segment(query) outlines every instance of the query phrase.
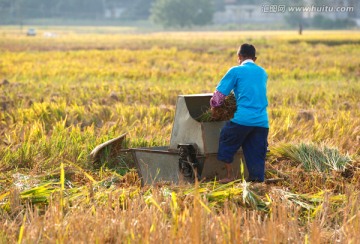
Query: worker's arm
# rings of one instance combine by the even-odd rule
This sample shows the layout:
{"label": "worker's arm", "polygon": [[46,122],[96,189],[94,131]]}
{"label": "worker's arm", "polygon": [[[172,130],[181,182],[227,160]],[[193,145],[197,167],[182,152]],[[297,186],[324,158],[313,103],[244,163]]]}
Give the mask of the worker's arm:
{"label": "worker's arm", "polygon": [[235,86],[239,72],[239,68],[240,67],[236,66],[228,70],[227,72],[220,81],[217,87],[216,86],[216,91],[217,91],[224,95],[224,96],[228,96]]}
{"label": "worker's arm", "polygon": [[235,72],[234,67],[229,70],[228,71],[221,80],[218,85],[215,92],[214,92],[213,96],[210,100],[210,104],[213,118],[217,119],[218,115],[218,108],[222,105],[224,101],[226,96],[229,95],[229,94],[234,87],[236,80],[236,76]]}
{"label": "worker's arm", "polygon": [[237,75],[236,72],[236,68],[238,67],[234,67],[228,70],[228,71],[221,80],[216,88],[216,90],[213,95],[213,96],[210,101],[210,105],[212,108],[221,106],[226,96],[230,94],[231,90],[233,90],[235,85]]}

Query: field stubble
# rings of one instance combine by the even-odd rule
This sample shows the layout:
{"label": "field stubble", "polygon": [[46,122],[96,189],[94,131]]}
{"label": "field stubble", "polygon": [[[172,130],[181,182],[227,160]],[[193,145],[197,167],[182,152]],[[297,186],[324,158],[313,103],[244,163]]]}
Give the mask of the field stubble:
{"label": "field stubble", "polygon": [[[201,33],[167,33],[140,35],[85,35],[65,34],[53,39],[38,37],[31,39],[11,34],[4,35],[1,41],[0,86],[0,170],[0,242],[131,242],[237,242],[355,242],[359,239],[360,219],[359,198],[360,176],[359,170],[360,138],[360,58],[359,32],[309,33],[301,37],[286,33],[270,32],[262,33]],[[135,172],[128,169],[128,162],[123,159],[119,165],[104,164],[100,168],[90,164],[87,156],[96,145],[125,132],[129,133],[128,147],[165,145],[169,143],[176,99],[179,94],[213,92],[218,81],[229,67],[236,65],[236,48],[243,42],[253,42],[258,50],[258,63],[267,69],[269,76],[268,86],[270,129],[269,143],[271,152],[268,156],[267,177],[285,179],[272,185],[235,183],[223,186],[214,182],[179,186],[163,185],[141,188]],[[342,156],[346,159],[345,170],[329,163]],[[309,163],[325,163],[326,170],[318,171],[309,167]],[[310,151],[315,152],[317,156],[307,157]]]}

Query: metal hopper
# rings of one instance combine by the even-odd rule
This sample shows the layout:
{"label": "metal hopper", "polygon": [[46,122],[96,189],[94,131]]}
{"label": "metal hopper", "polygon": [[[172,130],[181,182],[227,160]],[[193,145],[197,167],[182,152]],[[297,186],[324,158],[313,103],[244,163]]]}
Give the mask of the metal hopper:
{"label": "metal hopper", "polygon": [[[170,146],[145,148],[135,148],[129,149],[133,156],[136,167],[143,184],[151,184],[161,181],[171,182],[176,184],[182,181],[193,181],[196,176],[199,179],[207,179],[222,178],[226,176],[226,172],[224,164],[217,160],[217,154],[219,137],[221,129],[226,121],[216,122],[200,122],[196,119],[209,108],[209,104],[212,94],[197,94],[195,95],[179,95],[176,105],[175,115],[170,142]],[[236,176],[240,177],[240,162],[242,158],[242,152],[239,150],[234,159],[232,166]],[[243,163],[246,177],[246,167]]]}

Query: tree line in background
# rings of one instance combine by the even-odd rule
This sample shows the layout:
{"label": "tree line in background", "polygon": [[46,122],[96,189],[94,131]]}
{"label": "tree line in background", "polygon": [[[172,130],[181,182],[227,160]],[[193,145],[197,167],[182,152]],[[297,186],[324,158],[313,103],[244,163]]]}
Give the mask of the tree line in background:
{"label": "tree line in background", "polygon": [[212,2],[208,0],[156,0],[151,9],[151,18],[154,22],[167,27],[189,27],[195,25],[199,25],[199,26],[208,24],[212,22],[214,10],[214,7]]}
{"label": "tree line in background", "polygon": [[132,19],[147,19],[149,16],[149,10],[153,1],[154,0],[0,0],[0,10],[3,19],[7,19],[9,22],[20,19],[41,18],[62,18],[85,19],[104,18],[104,10],[120,7],[125,9],[123,18]]}
{"label": "tree line in background", "polygon": [[[0,0],[0,24],[26,24],[26,20],[33,19],[66,19],[99,20],[115,18],[121,21],[150,20],[165,27],[190,27],[196,25],[207,25],[211,24],[215,11],[220,11],[225,10],[225,4],[224,0]],[[319,15],[311,19],[304,20],[299,12],[294,14],[285,16],[286,23],[290,26],[296,26],[300,23],[305,27],[311,27],[329,29],[350,27],[355,25],[354,21],[347,19],[339,21],[335,21]],[[235,0],[233,4],[243,4],[245,5],[256,4],[260,6],[264,4],[280,4],[287,5],[296,3],[297,6],[304,4],[303,0],[290,1],[286,0]],[[325,0],[314,0],[314,4],[323,4]],[[105,12],[110,13],[106,17]],[[117,15],[113,13],[120,11]]]}

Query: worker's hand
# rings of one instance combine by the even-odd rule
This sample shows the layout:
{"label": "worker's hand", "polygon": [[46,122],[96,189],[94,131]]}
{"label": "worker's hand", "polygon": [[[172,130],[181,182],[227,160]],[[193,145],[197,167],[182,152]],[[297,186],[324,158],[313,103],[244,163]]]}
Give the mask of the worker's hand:
{"label": "worker's hand", "polygon": [[220,113],[218,112],[220,112],[220,108],[218,107],[213,107],[211,108],[211,112],[212,118],[216,121],[217,121],[221,119],[220,117]]}

